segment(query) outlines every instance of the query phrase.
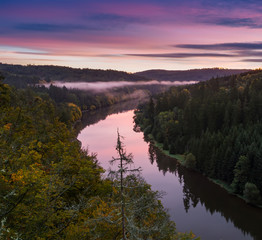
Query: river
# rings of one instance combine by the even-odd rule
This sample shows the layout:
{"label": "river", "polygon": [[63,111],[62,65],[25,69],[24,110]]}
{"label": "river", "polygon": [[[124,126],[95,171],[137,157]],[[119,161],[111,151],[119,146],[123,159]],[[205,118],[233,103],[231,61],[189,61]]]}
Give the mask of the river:
{"label": "river", "polygon": [[164,155],[149,142],[145,140],[142,132],[137,132],[134,130],[133,115],[133,110],[136,104],[126,103],[127,104],[114,106],[114,108],[103,109],[95,113],[87,113],[84,117],[82,129],[78,136],[83,148],[88,148],[89,153],[95,153],[101,166],[106,170],[110,167],[109,162],[116,153],[115,149],[117,137],[117,128],[124,139],[124,143],[126,147],[127,153],[133,153],[134,159],[135,167],[142,167],[142,174],[146,181],[151,185],[153,190],[165,191],[165,194],[162,200],[163,205],[168,209],[171,218],[176,224],[177,230],[183,232],[187,232],[191,230],[203,240],[247,240],[251,239],[262,240],[262,210],[248,205],[240,199],[234,196],[230,195],[224,190],[204,177],[197,173],[183,168],[174,160]]}

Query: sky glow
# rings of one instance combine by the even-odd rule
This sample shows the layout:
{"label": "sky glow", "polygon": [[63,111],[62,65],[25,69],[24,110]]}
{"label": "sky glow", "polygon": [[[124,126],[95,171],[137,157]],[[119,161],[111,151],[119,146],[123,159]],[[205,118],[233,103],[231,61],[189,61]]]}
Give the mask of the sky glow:
{"label": "sky glow", "polygon": [[225,1],[189,0],[180,1],[176,0],[134,0],[130,1],[124,0],[100,0],[96,1],[82,0],[0,0],[0,62],[19,64],[42,64],[68,66],[80,68],[113,69],[133,72],[151,69],[161,69],[180,70],[196,68],[221,67],[228,68],[260,68],[262,61],[262,3],[258,0],[229,0]]}

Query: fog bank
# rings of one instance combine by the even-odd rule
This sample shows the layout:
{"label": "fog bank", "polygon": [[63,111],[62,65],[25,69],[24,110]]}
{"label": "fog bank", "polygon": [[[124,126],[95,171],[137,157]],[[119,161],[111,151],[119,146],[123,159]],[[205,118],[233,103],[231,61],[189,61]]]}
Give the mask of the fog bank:
{"label": "fog bank", "polygon": [[126,81],[120,81],[100,82],[62,82],[58,81],[51,83],[47,84],[43,84],[48,88],[51,84],[58,87],[62,87],[64,86],[69,89],[90,90],[100,92],[110,89],[115,88],[120,88],[128,86],[136,86],[155,85],[176,86],[184,85],[193,84],[197,83],[197,81],[188,81],[184,82],[178,81],[173,82],[169,81],[158,81],[155,80],[151,81],[140,81],[136,82]]}

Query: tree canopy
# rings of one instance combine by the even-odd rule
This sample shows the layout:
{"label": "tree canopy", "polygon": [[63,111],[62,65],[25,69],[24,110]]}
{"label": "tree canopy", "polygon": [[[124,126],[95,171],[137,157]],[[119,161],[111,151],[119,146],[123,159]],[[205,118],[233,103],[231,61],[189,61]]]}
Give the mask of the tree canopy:
{"label": "tree canopy", "polygon": [[262,169],[262,98],[262,70],[256,70],[246,73],[219,78],[213,78],[208,81],[189,86],[173,87],[167,92],[159,95],[152,101],[145,105],[140,107],[136,114],[136,121],[147,134],[151,133],[157,141],[162,143],[171,153],[182,154],[192,153],[195,157],[194,165],[197,170],[211,178],[217,179],[222,181],[232,188],[232,192],[245,196],[244,191],[246,183],[251,183],[255,185],[261,194],[262,190],[262,179],[261,175]]}
{"label": "tree canopy", "polygon": [[[45,94],[37,94],[31,90],[16,90],[7,85],[0,82],[0,239],[79,239],[96,239],[121,240],[121,228],[117,222],[119,218],[119,201],[120,197],[119,190],[111,179],[102,177],[103,169],[98,165],[96,157],[83,150],[76,138],[76,134],[71,124],[81,117],[81,111],[77,106],[71,103],[65,103],[65,112],[69,117],[63,122],[57,105]],[[144,202],[140,202],[140,208],[126,208],[129,216],[135,216],[129,220],[135,221],[138,227],[151,226],[166,219],[165,239],[180,239],[180,238],[161,203],[157,198],[157,194],[151,190],[149,185],[138,178],[129,178],[124,181],[131,186],[136,186],[143,183],[142,187],[138,190],[129,194],[127,198],[145,195],[147,200],[154,203],[143,218],[139,219]],[[187,239],[195,239],[193,234],[182,234],[183,238],[187,235]],[[137,209],[141,211],[136,213]]]}

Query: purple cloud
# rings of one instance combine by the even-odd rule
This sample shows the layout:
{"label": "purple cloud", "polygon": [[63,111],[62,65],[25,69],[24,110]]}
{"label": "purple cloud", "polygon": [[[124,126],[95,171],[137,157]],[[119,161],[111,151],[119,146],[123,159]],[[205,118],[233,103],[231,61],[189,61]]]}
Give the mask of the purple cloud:
{"label": "purple cloud", "polygon": [[178,44],[173,46],[175,47],[189,49],[209,50],[219,50],[217,51],[224,50],[261,50],[262,48],[262,42],[237,42],[233,43],[228,43],[210,44]]}
{"label": "purple cloud", "polygon": [[129,56],[147,57],[158,58],[184,58],[201,57],[234,57],[238,55],[229,54],[211,53],[162,53],[159,54],[126,54]]}

